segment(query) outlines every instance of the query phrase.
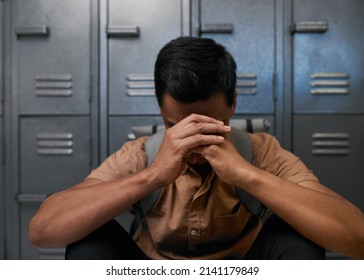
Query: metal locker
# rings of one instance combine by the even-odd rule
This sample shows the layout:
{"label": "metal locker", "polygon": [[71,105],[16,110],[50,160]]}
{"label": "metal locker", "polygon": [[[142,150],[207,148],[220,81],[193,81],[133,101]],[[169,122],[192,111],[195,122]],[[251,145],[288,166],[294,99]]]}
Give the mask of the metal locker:
{"label": "metal locker", "polygon": [[364,69],[363,51],[364,39],[364,31],[362,27],[364,23],[362,12],[364,8],[364,2],[359,0],[353,0],[349,3],[338,0],[294,0],[294,22],[291,29],[293,38],[294,100],[294,112],[299,113],[315,113],[319,112],[332,113],[342,112],[347,113],[364,113],[364,97],[363,93],[364,83],[363,75]]}
{"label": "metal locker", "polygon": [[20,208],[20,222],[21,258],[26,259],[51,257],[52,258],[57,257],[57,250],[38,250],[29,244],[28,240],[27,229],[29,220],[46,196],[53,193],[69,187],[80,181],[88,175],[90,171],[91,160],[90,121],[89,117],[60,117],[29,117],[20,119],[20,183],[19,192],[16,198]]}
{"label": "metal locker", "polygon": [[3,114],[3,110],[4,94],[4,90],[3,92],[4,86],[4,79],[3,81],[4,73],[4,60],[3,62],[4,56],[4,45],[5,41],[4,34],[4,10],[3,5],[4,5],[2,1],[0,1],[0,118]]}
{"label": "metal locker", "polygon": [[249,0],[245,1],[237,0],[229,0],[225,1],[213,0],[200,0],[198,9],[201,11],[192,12],[198,17],[193,27],[194,32],[203,37],[209,37],[214,39],[218,42],[227,47],[236,60],[237,66],[237,88],[238,96],[236,113],[274,113],[274,103],[275,87],[273,84],[276,78],[275,71],[275,14],[274,1],[267,0],[259,1]]}
{"label": "metal locker", "polygon": [[16,78],[16,89],[14,89],[18,96],[20,114],[84,114],[89,112],[90,82],[91,76],[90,72],[91,48],[91,0],[82,0],[78,1],[66,0],[62,1],[50,0],[46,1],[40,0],[12,0],[13,10],[14,55]]}
{"label": "metal locker", "polygon": [[81,180],[87,175],[90,169],[90,122],[89,117],[33,117],[29,118],[22,118],[20,122],[20,164],[21,192],[28,193],[43,193],[48,194],[72,185]]}
{"label": "metal locker", "polygon": [[[4,64],[3,60],[4,56],[3,54],[4,48],[4,37],[3,30],[4,26],[3,22],[4,14],[4,5],[2,1],[0,1],[0,205],[1,203],[0,210],[0,240],[5,240],[5,219],[4,221],[5,213],[5,190],[4,167],[5,162],[4,157],[4,138],[5,138],[3,130],[4,119],[3,117],[4,87],[3,83],[4,71]],[[5,259],[5,251],[4,242],[1,242],[0,247],[0,260]]]}
{"label": "metal locker", "polygon": [[324,115],[294,116],[294,130],[293,145],[295,154],[300,157],[317,176],[323,184],[332,189],[346,198],[364,211],[364,191],[363,187],[364,183],[364,129],[363,131],[364,116],[345,116]]}
{"label": "metal locker", "polygon": [[126,0],[122,1],[114,0],[109,0],[109,14],[107,30],[109,53],[108,59],[109,69],[109,111],[111,115],[126,114],[158,114],[159,110],[154,95],[154,79],[153,75],[156,56],[162,46],[169,41],[181,35],[181,0],[157,0],[153,1],[143,0]]}
{"label": "metal locker", "polygon": [[[5,213],[5,189],[4,168],[4,145],[3,141],[4,137],[3,130],[3,118],[0,113],[0,204],[1,202],[0,209],[0,240],[5,240],[5,219],[4,221]],[[0,247],[0,260],[4,259],[5,255],[5,253],[4,242],[1,242]]]}

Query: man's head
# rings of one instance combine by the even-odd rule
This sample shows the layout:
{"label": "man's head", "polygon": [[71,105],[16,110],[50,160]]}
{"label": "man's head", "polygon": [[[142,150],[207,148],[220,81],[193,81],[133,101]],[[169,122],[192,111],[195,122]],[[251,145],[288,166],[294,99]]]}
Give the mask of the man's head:
{"label": "man's head", "polygon": [[217,44],[214,40],[205,38],[180,37],[167,43],[160,51],[156,61],[154,74],[156,95],[160,108],[163,104],[164,96],[167,94],[177,101],[184,103],[192,103],[198,101],[209,99],[212,95],[219,93],[224,95],[228,106],[233,106],[235,101],[236,71],[236,64],[233,58],[222,45]]}
{"label": "man's head", "polygon": [[[171,127],[193,113],[208,116],[221,121],[228,125],[229,121],[235,110],[236,102],[236,64],[232,56],[228,53],[224,47],[209,39],[185,37],[180,37],[166,44],[161,50],[157,58],[155,66],[155,84],[156,94],[162,116],[166,127]],[[191,153],[186,161],[191,165],[200,166],[208,162],[199,154]]]}

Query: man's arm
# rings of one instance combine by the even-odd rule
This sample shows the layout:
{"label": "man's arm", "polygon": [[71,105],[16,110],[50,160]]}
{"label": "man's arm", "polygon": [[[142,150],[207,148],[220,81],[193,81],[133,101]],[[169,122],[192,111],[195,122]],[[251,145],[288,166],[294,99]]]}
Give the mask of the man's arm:
{"label": "man's arm", "polygon": [[104,182],[94,179],[87,179],[69,189],[53,194],[44,201],[31,221],[29,225],[29,240],[35,245],[41,247],[54,247],[66,245],[82,238],[129,208],[137,201],[155,189],[160,187],[156,174],[151,167],[136,174],[112,181],[108,182]]}
{"label": "man's arm", "polygon": [[354,258],[364,258],[364,215],[358,208],[334,192],[315,181],[308,181],[298,184],[276,176],[271,174],[252,165],[239,155],[230,141],[225,141],[220,145],[215,145],[207,147],[200,147],[194,150],[199,153],[208,160],[219,177],[227,183],[233,185],[240,187],[255,197],[304,236],[321,246],[332,251],[339,252]]}
{"label": "man's arm", "polygon": [[78,240],[82,238],[127,209],[143,197],[157,188],[165,187],[174,182],[183,170],[186,163],[186,158],[191,150],[202,145],[220,145],[225,139],[219,135],[230,132],[230,127],[224,126],[223,122],[201,115],[192,114],[167,130],[159,150],[152,164],[147,168],[137,173],[113,181],[103,182],[93,179],[88,179],[64,191],[52,195],[44,201],[31,221],[29,227],[29,239],[35,245],[41,247],[53,247],[65,245]]}

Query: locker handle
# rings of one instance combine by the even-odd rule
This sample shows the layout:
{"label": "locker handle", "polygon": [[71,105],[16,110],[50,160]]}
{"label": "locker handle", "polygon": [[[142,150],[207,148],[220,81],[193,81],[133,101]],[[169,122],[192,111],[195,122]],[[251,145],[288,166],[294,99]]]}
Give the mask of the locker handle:
{"label": "locker handle", "polygon": [[297,33],[325,33],[328,29],[328,22],[326,21],[303,21],[295,23],[291,26],[291,32],[292,34]]}
{"label": "locker handle", "polygon": [[49,27],[47,26],[41,26],[37,27],[16,27],[15,29],[15,33],[17,36],[18,37],[48,37],[50,32]]}
{"label": "locker handle", "polygon": [[200,28],[200,34],[204,33],[213,34],[228,34],[233,33],[234,29],[234,25],[231,23],[209,23],[207,24],[202,24]]}
{"label": "locker handle", "polygon": [[108,26],[107,29],[107,35],[110,37],[135,37],[139,36],[140,30],[141,29],[137,26]]}
{"label": "locker handle", "polygon": [[16,195],[16,201],[20,203],[39,203],[44,201],[49,195],[50,194],[31,194],[21,193]]}

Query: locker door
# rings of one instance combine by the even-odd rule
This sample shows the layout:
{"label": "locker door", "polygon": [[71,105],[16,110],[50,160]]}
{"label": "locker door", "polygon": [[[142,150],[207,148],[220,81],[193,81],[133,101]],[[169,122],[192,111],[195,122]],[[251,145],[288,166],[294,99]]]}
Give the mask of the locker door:
{"label": "locker door", "polygon": [[20,206],[20,222],[21,258],[25,259],[50,258],[63,257],[63,251],[59,249],[53,250],[39,250],[31,246],[28,241],[27,230],[28,224],[30,219],[46,196],[53,193],[69,187],[74,184],[82,180],[90,171],[90,121],[88,117],[30,117],[28,118],[22,118],[20,122],[20,190],[17,196],[17,200]]}
{"label": "locker door", "polygon": [[[4,152],[3,150],[4,146],[3,121],[4,123],[3,114],[3,102],[4,98],[3,85],[4,70],[3,59],[4,38],[3,29],[4,7],[3,1],[0,1],[0,58],[0,205],[1,203],[0,210],[0,240],[5,240],[5,223],[4,219],[5,215],[5,207],[4,209],[5,202],[4,200],[5,194],[4,165]],[[5,253],[4,242],[1,242],[0,247],[0,260],[4,259]]]}
{"label": "locker door", "polygon": [[364,42],[364,20],[362,13],[364,6],[364,2],[359,0],[353,0],[349,2],[337,0],[294,0],[294,24],[292,28],[294,39],[294,111],[299,113],[308,112],[325,112],[329,113],[338,112],[364,112],[364,96],[363,92],[364,84],[363,74],[364,70],[363,46]]}
{"label": "locker door", "polygon": [[[3,118],[0,113],[0,167],[0,204],[1,202],[0,211],[0,238],[1,240],[5,240],[5,223],[4,219],[5,215],[5,200],[4,202],[5,194],[5,190],[4,169],[4,145],[3,140],[4,136],[3,131]],[[4,259],[5,255],[5,253],[4,242],[1,242],[0,247],[0,260]]]}
{"label": "locker door", "polygon": [[3,60],[4,56],[3,54],[4,48],[4,41],[5,43],[4,36],[4,32],[3,34],[4,28],[4,10],[3,5],[4,5],[2,1],[0,1],[0,118],[3,114],[3,105],[4,97],[3,86],[4,68],[4,64]]}
{"label": "locker door", "polygon": [[89,113],[90,72],[90,33],[90,0],[81,0],[77,1],[69,0],[58,1],[54,0],[31,0],[14,0],[13,5],[14,29],[14,58],[17,67],[16,90],[19,97],[19,110],[21,114],[56,114]]}
{"label": "locker door", "polygon": [[274,1],[267,0],[259,1],[249,0],[245,1],[237,0],[229,0],[225,1],[213,0],[200,0],[200,11],[199,26],[192,27],[203,37],[209,37],[214,39],[226,47],[234,57],[237,63],[237,83],[238,101],[236,109],[237,113],[274,113],[273,90],[272,82],[275,65],[274,58],[275,40]]}
{"label": "locker door", "polygon": [[181,5],[180,0],[157,0],[153,1],[143,0],[126,0],[122,1],[114,0],[109,0],[109,15],[107,33],[109,40],[109,110],[111,114],[158,114],[159,110],[154,95],[154,79],[153,75],[155,58],[158,52],[163,45],[169,41],[181,35]]}
{"label": "locker door", "polygon": [[313,115],[311,116],[296,116],[294,119],[294,152],[298,156],[310,167],[319,178],[323,184],[339,193],[364,211],[364,191],[363,187],[364,183],[364,129],[363,131],[364,116],[335,116]]}

